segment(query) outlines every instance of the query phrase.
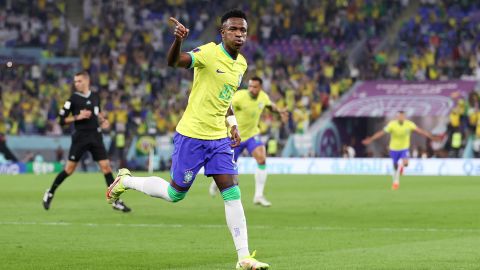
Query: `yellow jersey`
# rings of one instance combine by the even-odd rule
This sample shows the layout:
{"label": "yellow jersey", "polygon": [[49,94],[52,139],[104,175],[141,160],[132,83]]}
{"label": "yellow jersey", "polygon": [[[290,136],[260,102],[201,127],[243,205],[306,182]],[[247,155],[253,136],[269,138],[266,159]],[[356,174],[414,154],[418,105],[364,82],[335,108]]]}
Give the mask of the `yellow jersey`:
{"label": "yellow jersey", "polygon": [[390,140],[389,149],[395,151],[409,149],[410,145],[410,136],[412,132],[417,128],[416,124],[409,120],[405,120],[402,125],[398,120],[391,120],[383,130],[391,135]]}
{"label": "yellow jersey", "polygon": [[259,124],[260,118],[264,108],[267,106],[271,106],[271,101],[268,95],[264,91],[260,91],[260,92],[257,98],[254,98],[250,95],[249,90],[240,90],[235,93],[232,102],[232,104],[236,119],[237,119],[239,132],[243,142],[254,136],[260,133]]}
{"label": "yellow jersey", "polygon": [[243,75],[247,68],[247,63],[244,57],[240,53],[235,61],[221,44],[216,44],[212,42],[199,47],[189,52],[192,60],[190,68],[194,68],[194,76],[192,89],[188,101],[188,105],[176,128],[177,132],[185,136],[198,139],[209,140],[214,140],[228,137],[228,133],[225,121],[225,117],[234,95],[242,80]]}

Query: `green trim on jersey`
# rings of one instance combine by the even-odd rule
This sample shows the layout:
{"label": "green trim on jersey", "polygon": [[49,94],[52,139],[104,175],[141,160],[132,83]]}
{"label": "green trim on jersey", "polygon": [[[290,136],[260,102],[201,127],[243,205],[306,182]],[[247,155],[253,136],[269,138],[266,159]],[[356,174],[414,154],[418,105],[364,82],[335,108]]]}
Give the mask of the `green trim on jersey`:
{"label": "green trim on jersey", "polygon": [[228,53],[228,50],[227,52],[223,45],[223,43],[220,43],[220,46],[222,50],[230,59],[234,60],[236,59],[232,59],[234,58]]}
{"label": "green trim on jersey", "polygon": [[191,63],[189,67],[188,67],[189,69],[193,68],[195,60],[195,57],[193,53],[191,52],[187,52],[191,57]]}

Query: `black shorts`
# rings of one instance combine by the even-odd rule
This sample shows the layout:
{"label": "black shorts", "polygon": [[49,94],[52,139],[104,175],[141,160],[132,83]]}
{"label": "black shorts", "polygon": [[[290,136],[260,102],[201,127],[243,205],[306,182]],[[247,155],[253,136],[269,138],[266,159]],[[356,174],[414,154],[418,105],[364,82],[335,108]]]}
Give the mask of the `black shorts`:
{"label": "black shorts", "polygon": [[69,153],[68,160],[78,162],[86,151],[88,151],[92,154],[93,160],[97,161],[109,159],[104,145],[103,140],[102,134],[95,130],[89,130],[87,131],[75,131],[72,137],[72,142]]}

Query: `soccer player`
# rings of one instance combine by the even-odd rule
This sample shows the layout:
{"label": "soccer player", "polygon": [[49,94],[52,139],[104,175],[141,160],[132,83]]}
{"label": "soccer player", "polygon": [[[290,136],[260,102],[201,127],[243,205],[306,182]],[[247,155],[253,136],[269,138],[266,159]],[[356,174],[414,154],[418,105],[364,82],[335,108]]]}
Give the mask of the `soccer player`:
{"label": "soccer player", "polygon": [[[116,179],[107,191],[107,197],[109,201],[118,199],[125,190],[132,189],[139,191],[151,196],[161,198],[169,202],[178,202],[185,197],[201,167],[205,168],[205,175],[213,177],[221,192],[224,202],[227,225],[231,233],[237,252],[238,258],[237,269],[268,269],[270,265],[257,261],[254,257],[255,253],[249,254],[246,220],[241,200],[240,190],[233,178],[237,173],[237,167],[234,160],[232,147],[240,145],[240,138],[235,117],[231,108],[231,101],[234,93],[240,85],[243,75],[247,68],[246,60],[239,52],[246,40],[247,34],[247,24],[246,15],[241,10],[232,10],[223,15],[221,19],[222,26],[220,31],[222,39],[221,44],[209,43],[199,47],[187,53],[181,51],[182,42],[187,37],[189,30],[174,18],[169,18],[175,25],[174,34],[175,38],[168,52],[168,65],[173,67],[194,68],[194,80],[187,107],[176,128],[176,133],[173,140],[174,144],[174,150],[172,156],[171,179],[170,183],[163,179],[155,176],[145,177],[133,177],[128,169],[120,169]],[[226,122],[228,122],[231,138],[229,138]]]}
{"label": "soccer player", "polygon": [[[260,131],[258,126],[262,112],[266,108],[281,115],[283,121],[288,120],[288,111],[278,109],[276,105],[272,103],[269,97],[262,89],[262,79],[258,77],[254,77],[249,80],[248,86],[248,90],[241,90],[236,92],[232,100],[232,104],[235,115],[238,120],[238,128],[243,140],[239,146],[234,149],[234,160],[237,161],[242,152],[246,149],[254,157],[257,162],[257,169],[255,173],[255,193],[253,203],[266,207],[272,206],[270,202],[264,197],[264,188],[267,180],[266,161],[266,147],[260,139],[259,133]],[[216,195],[218,188],[213,180],[208,191],[212,196]]]}
{"label": "soccer player", "polygon": [[390,141],[389,145],[390,155],[392,159],[394,168],[392,189],[396,191],[399,187],[400,177],[403,173],[404,167],[408,166],[409,151],[410,145],[410,138],[412,131],[414,131],[423,136],[433,140],[438,140],[428,132],[416,126],[416,124],[410,120],[406,119],[404,111],[399,111],[396,116],[395,120],[390,121],[384,129],[377,132],[372,136],[367,138],[362,141],[363,144],[368,145],[375,140],[380,138],[387,133],[390,134]]}
{"label": "soccer player", "polygon": [[[88,72],[83,71],[78,73],[74,77],[74,83],[76,91],[71,96],[65,103],[59,113],[60,121],[62,125],[74,123],[75,130],[72,136],[72,141],[67,162],[63,171],[58,174],[51,186],[45,193],[43,199],[43,205],[45,210],[49,210],[52,200],[57,189],[67,177],[71,175],[74,171],[83,154],[87,151],[91,153],[94,160],[98,162],[101,170],[104,175],[107,186],[113,183],[114,179],[105,147],[103,141],[101,130],[109,127],[109,121],[103,117],[100,107],[100,96],[90,90],[90,80]],[[116,200],[112,203],[113,209],[125,212],[132,211],[120,200]]]}

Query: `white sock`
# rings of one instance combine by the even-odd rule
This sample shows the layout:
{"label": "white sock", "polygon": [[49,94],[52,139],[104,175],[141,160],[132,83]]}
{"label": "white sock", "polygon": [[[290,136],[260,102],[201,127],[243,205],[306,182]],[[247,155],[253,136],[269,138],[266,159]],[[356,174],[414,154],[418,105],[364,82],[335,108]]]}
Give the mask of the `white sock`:
{"label": "white sock", "polygon": [[168,188],[170,184],[165,180],[159,177],[154,176],[144,177],[131,177],[125,176],[122,182],[127,189],[133,189],[144,193],[153,197],[161,198],[167,201],[172,201],[168,193]]}
{"label": "white sock", "polygon": [[231,232],[236,249],[237,251],[239,261],[240,260],[250,255],[248,247],[248,240],[246,220],[242,204],[240,199],[238,200],[224,201],[225,207],[225,212],[227,224],[230,231]]}
{"label": "white sock", "polygon": [[255,174],[255,197],[260,197],[264,196],[264,190],[267,178],[267,171],[265,167],[265,169],[261,169],[257,167]]}
{"label": "white sock", "polygon": [[400,180],[400,171],[401,171],[403,167],[403,163],[401,160],[398,162],[397,169],[394,174],[394,183],[397,183],[398,184]]}

